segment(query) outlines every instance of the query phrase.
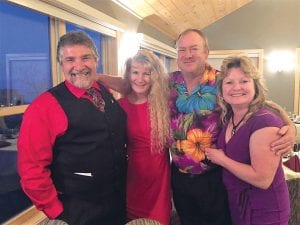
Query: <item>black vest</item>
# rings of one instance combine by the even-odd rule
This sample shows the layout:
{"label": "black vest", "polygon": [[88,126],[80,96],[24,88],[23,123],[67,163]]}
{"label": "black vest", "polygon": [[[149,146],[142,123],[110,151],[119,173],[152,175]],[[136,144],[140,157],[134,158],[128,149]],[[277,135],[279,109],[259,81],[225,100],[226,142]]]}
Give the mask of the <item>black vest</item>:
{"label": "black vest", "polygon": [[[125,192],[126,170],[126,115],[119,105],[109,92],[100,83],[102,97],[105,101],[105,113],[100,111],[87,99],[77,99],[67,88],[63,82],[49,91],[57,100],[66,114],[68,121],[68,127],[66,133],[62,136],[56,139],[53,150],[53,161],[51,165],[52,177],[54,183],[58,191],[68,195],[82,197],[88,199],[95,199],[107,196],[117,191]],[[91,176],[84,176],[75,173],[80,173],[91,174]]]}

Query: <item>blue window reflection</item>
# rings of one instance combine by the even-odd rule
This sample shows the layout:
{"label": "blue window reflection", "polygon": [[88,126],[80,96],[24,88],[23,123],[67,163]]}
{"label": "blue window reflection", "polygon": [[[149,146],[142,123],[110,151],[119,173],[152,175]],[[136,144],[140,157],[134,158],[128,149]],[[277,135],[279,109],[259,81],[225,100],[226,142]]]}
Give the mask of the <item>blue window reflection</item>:
{"label": "blue window reflection", "polygon": [[52,86],[50,61],[49,22],[49,17],[31,10],[14,5],[6,2],[0,1],[0,88],[0,105],[5,106],[28,104],[32,102],[38,95]]}

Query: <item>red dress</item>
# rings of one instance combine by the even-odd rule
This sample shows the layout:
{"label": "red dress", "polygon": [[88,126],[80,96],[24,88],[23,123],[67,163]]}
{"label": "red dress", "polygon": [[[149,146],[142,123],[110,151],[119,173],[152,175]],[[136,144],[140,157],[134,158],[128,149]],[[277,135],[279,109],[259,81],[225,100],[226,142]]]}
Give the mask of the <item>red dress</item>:
{"label": "red dress", "polygon": [[123,98],[118,101],[127,115],[128,154],[127,189],[127,216],[129,220],[140,218],[148,218],[156,220],[165,225],[169,225],[170,220],[171,204],[170,169],[170,163],[168,151],[160,154],[156,153],[151,153],[150,148],[150,123],[147,103],[139,104],[133,104],[129,102],[127,98]]}

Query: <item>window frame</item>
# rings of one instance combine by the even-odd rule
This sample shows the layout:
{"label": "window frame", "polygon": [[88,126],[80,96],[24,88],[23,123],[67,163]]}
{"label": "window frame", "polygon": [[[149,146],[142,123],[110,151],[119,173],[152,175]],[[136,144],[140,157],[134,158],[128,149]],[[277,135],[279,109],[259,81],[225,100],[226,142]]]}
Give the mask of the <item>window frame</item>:
{"label": "window frame", "polygon": [[[263,68],[264,50],[262,49],[242,49],[240,50],[213,50],[209,52],[208,59],[208,63],[210,59],[211,60],[217,59],[222,61],[222,60],[231,55],[245,54],[246,55],[251,58],[252,58],[256,59],[257,63],[257,65],[256,65],[260,73],[263,74]],[[219,70],[221,68],[214,68]]]}
{"label": "window frame", "polygon": [[299,98],[300,92],[300,48],[296,48],[296,52],[295,69],[295,79],[294,99],[294,113],[298,114],[299,116],[300,112],[300,96]]}

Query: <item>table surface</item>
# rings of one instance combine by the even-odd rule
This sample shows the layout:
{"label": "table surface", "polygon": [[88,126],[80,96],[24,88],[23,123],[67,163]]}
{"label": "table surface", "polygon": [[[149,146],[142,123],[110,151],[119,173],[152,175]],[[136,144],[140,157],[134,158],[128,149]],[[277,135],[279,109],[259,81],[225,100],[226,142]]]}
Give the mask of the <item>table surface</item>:
{"label": "table surface", "polygon": [[12,144],[10,145],[5,147],[1,147],[0,150],[0,151],[4,150],[5,151],[17,151],[17,140],[16,138],[14,139],[6,139],[5,141],[9,142]]}

